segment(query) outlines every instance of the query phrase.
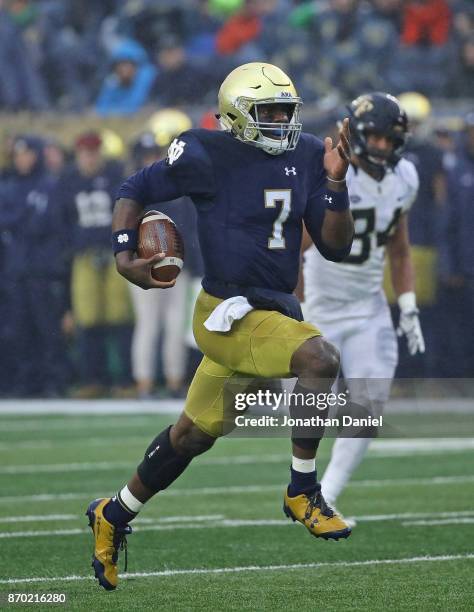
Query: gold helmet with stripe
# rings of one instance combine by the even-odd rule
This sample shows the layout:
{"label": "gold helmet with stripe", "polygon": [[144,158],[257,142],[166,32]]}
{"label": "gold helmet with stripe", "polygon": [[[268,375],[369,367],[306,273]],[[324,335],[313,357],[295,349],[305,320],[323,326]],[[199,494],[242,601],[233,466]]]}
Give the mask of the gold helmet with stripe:
{"label": "gold helmet with stripe", "polygon": [[[219,119],[223,128],[230,131],[239,140],[262,149],[268,153],[275,155],[295,149],[303,126],[299,120],[299,113],[302,102],[291,80],[280,68],[267,63],[255,62],[236,67],[225,79],[220,88],[218,96]],[[263,120],[262,106],[268,109],[268,105],[278,105],[285,109],[288,121],[269,122]]]}

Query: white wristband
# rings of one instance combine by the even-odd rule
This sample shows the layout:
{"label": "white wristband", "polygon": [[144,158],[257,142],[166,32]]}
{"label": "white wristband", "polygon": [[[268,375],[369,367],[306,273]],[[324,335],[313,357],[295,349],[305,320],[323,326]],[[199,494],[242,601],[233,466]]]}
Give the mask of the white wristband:
{"label": "white wristband", "polygon": [[411,292],[406,292],[402,294],[398,297],[398,304],[401,312],[409,312],[417,310],[416,300],[416,296],[414,292],[410,291]]}

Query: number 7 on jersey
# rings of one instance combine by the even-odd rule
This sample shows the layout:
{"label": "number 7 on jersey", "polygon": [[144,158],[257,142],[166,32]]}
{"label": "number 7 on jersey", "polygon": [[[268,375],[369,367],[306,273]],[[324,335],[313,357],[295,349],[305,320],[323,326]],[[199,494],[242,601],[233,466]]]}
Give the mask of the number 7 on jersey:
{"label": "number 7 on jersey", "polygon": [[276,208],[279,204],[281,207],[280,213],[274,222],[272,234],[268,239],[268,249],[282,249],[286,248],[285,239],[283,236],[283,226],[289,215],[291,208],[291,189],[284,189],[282,190],[265,190],[265,208]]}

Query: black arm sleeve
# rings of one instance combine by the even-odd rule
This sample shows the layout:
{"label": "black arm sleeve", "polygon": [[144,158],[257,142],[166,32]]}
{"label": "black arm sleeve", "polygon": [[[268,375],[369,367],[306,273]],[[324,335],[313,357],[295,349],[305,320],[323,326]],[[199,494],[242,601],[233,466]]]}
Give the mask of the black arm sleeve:
{"label": "black arm sleeve", "polygon": [[325,259],[336,262],[342,262],[350,253],[352,245],[352,239],[347,246],[342,249],[334,249],[327,246],[324,242],[321,235],[323,222],[326,208],[323,198],[325,194],[321,194],[318,198],[311,199],[308,203],[304,219],[305,225],[312,239],[318,250]]}

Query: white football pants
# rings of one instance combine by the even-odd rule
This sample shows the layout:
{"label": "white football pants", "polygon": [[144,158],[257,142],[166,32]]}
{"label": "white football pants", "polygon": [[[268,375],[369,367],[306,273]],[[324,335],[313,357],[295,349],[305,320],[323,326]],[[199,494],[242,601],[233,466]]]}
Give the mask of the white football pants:
{"label": "white football pants", "polygon": [[185,346],[186,324],[186,318],[188,306],[188,290],[190,278],[186,271],[182,271],[178,278],[176,285],[170,289],[144,290],[134,284],[129,284],[135,316],[135,324],[132,341],[131,357],[132,363],[132,373],[135,381],[146,380],[153,380],[155,377],[160,329],[164,332],[163,345],[163,371],[165,379],[183,380],[185,373],[185,362],[186,350]]}
{"label": "white football pants", "polygon": [[[349,390],[351,401],[369,407],[376,404],[378,412],[387,401],[398,358],[398,345],[388,306],[384,300],[379,302],[378,307],[372,317],[347,317],[325,324],[317,320],[315,313],[306,311],[308,320],[320,328],[324,336],[338,348],[341,354],[341,368]],[[331,458],[321,481],[323,495],[329,504],[334,504],[337,498],[362,460],[370,443],[371,438],[337,438],[333,446]]]}

